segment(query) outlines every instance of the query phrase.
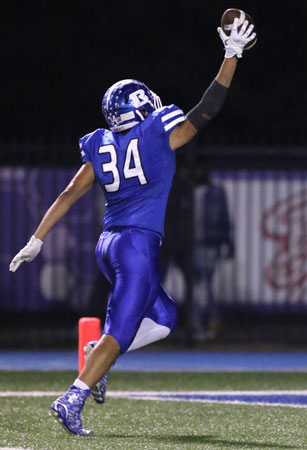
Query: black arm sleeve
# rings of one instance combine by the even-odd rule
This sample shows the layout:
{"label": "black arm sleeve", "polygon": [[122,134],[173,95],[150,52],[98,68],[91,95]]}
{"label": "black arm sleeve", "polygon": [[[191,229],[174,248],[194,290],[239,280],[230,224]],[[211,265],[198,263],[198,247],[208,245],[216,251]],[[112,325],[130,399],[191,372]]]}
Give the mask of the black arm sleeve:
{"label": "black arm sleeve", "polygon": [[[187,115],[188,119],[197,130],[199,130],[203,127],[213,118],[218,114],[222,107],[227,96],[228,90],[229,89],[223,86],[215,80],[213,80],[200,101]],[[203,116],[203,115],[209,116],[207,118]]]}

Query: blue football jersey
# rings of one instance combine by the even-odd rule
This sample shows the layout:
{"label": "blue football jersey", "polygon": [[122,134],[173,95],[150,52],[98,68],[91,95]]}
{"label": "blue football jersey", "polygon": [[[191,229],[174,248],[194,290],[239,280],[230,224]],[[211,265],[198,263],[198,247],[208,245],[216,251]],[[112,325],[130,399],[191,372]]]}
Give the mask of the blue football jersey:
{"label": "blue football jersey", "polygon": [[164,234],[164,222],[166,205],[175,169],[175,153],[169,147],[169,135],[176,126],[185,119],[184,114],[178,107],[171,105],[156,110],[141,123],[133,127],[125,134],[112,132],[106,129],[98,129],[86,135],[79,140],[82,162],[91,162],[98,182],[104,192],[106,200],[106,211],[104,219],[104,230],[109,230],[113,227],[124,226],[133,226],[143,228]]}

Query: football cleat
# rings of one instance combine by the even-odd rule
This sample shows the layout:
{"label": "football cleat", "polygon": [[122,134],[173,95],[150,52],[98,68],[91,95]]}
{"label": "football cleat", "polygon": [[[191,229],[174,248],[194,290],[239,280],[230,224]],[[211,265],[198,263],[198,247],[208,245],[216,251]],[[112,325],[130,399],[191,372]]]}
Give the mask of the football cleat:
{"label": "football cleat", "polygon": [[[103,404],[105,401],[106,387],[109,373],[107,372],[98,382],[91,390],[91,393],[95,402],[98,404]],[[85,355],[85,359],[87,358],[90,353],[97,343],[97,341],[91,341],[87,343],[87,344],[84,348]]]}
{"label": "football cleat", "polygon": [[137,80],[130,79],[126,79],[117,82],[108,89],[103,98],[102,103],[102,112],[112,132],[120,132],[129,129],[145,120],[150,113],[163,106],[162,105],[160,98],[143,83]]}
{"label": "football cleat", "polygon": [[72,385],[65,394],[54,401],[50,406],[50,413],[63,427],[66,431],[75,435],[84,436],[90,436],[93,432],[90,430],[86,430],[83,428],[82,421],[80,415],[82,411],[86,398],[91,394],[89,389],[84,390],[79,388]]}

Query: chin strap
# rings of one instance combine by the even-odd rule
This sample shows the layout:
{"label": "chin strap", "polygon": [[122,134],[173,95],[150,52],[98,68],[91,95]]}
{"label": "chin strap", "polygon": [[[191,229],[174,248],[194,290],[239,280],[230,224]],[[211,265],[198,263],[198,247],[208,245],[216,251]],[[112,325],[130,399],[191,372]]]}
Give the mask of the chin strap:
{"label": "chin strap", "polygon": [[139,116],[142,121],[146,120],[145,119],[144,115],[138,110],[136,108],[135,113],[135,114]]}

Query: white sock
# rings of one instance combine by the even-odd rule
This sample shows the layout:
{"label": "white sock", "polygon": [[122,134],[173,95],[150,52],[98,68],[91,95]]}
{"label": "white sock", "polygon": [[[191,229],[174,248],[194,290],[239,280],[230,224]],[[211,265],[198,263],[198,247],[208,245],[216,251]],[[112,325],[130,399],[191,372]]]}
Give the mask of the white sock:
{"label": "white sock", "polygon": [[74,386],[84,390],[86,390],[90,389],[88,385],[78,378],[74,381],[73,386],[74,384]]}

